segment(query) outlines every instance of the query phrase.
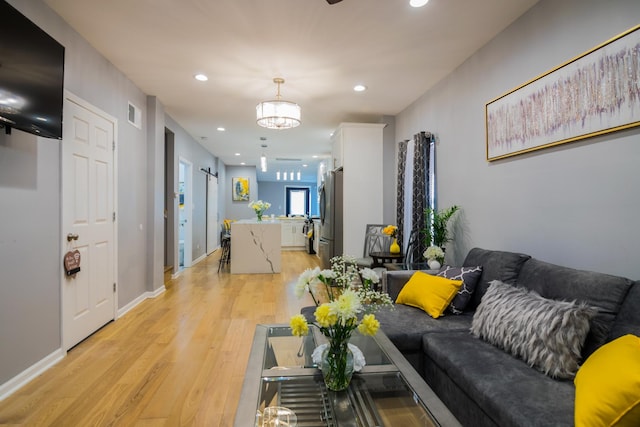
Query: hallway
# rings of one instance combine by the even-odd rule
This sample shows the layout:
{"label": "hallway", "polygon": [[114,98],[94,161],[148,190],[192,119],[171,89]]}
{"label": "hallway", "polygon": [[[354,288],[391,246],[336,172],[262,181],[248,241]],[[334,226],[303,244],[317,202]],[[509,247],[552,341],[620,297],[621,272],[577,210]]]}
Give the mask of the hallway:
{"label": "hallway", "polygon": [[294,295],[294,285],[300,272],[318,265],[318,258],[301,251],[282,251],[282,274],[229,275],[228,269],[217,274],[219,250],[166,284],[167,291],[154,299],[148,299],[119,319],[107,325],[71,350],[66,358],[17,392],[0,403],[0,425],[51,426],[232,426],[255,327],[258,323],[285,323],[304,306],[313,304],[309,295],[299,299]]}

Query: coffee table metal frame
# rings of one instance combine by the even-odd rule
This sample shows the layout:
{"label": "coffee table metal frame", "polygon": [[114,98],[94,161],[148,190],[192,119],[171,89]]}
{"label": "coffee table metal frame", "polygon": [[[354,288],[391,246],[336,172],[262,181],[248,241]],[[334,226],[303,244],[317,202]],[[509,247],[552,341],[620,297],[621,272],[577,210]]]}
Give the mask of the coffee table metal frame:
{"label": "coffee table metal frame", "polygon": [[[254,337],[241,394],[236,413],[234,427],[251,427],[255,426],[256,414],[259,406],[263,379],[275,379],[285,378],[293,380],[297,378],[307,378],[320,375],[319,369],[312,367],[287,368],[286,372],[270,369],[264,369],[269,331],[275,328],[286,328],[288,325],[276,324],[270,325],[256,325]],[[433,425],[449,427],[461,425],[432,390],[382,331],[380,330],[373,338],[390,363],[385,363],[365,366],[360,374],[390,373],[400,375],[404,382],[413,393],[414,398],[432,418]],[[311,327],[315,343],[320,344],[327,341],[316,327]],[[356,387],[349,387],[349,393],[354,393],[351,389]],[[341,425],[338,421],[335,425]],[[355,373],[354,378],[359,376]]]}

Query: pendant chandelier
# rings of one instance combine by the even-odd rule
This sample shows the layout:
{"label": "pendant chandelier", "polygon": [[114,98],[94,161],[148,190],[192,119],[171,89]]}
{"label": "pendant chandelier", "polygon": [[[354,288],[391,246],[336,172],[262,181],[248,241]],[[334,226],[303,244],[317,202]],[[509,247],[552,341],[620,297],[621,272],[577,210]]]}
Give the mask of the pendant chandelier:
{"label": "pendant chandelier", "polygon": [[301,109],[299,105],[289,101],[285,101],[281,99],[280,90],[280,85],[286,82],[281,78],[274,78],[273,82],[277,84],[277,92],[276,99],[259,103],[256,108],[257,120],[257,124],[268,129],[288,129],[300,125]]}

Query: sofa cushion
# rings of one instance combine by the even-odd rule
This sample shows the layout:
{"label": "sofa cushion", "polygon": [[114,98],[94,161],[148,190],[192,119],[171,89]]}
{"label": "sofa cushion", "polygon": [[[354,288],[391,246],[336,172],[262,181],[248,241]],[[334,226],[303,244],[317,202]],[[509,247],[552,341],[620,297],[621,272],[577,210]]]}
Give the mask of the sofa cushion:
{"label": "sofa cushion", "polygon": [[396,304],[401,304],[408,305],[422,309],[432,317],[436,318],[440,317],[451,302],[463,283],[461,280],[452,280],[441,277],[434,276],[417,270],[402,289],[399,294],[396,300]]}
{"label": "sofa cushion", "polygon": [[577,371],[580,359],[582,346],[589,330],[589,321],[597,311],[583,303],[550,300],[542,297],[535,292],[505,284],[499,281],[493,281],[477,309],[472,322],[471,332],[478,337],[524,360],[531,366],[554,378],[572,378]]}
{"label": "sofa cushion", "polygon": [[619,338],[601,347],[590,356],[579,370],[574,381],[576,387],[575,410],[575,425],[578,427],[595,425],[618,426],[640,426],[640,338],[630,334]]}
{"label": "sofa cushion", "polygon": [[472,313],[467,313],[457,316],[444,316],[434,320],[420,309],[404,305],[396,305],[392,307],[384,307],[375,312],[376,319],[380,322],[380,326],[382,330],[397,348],[404,353],[421,351],[423,334],[429,332],[437,332],[468,331],[471,325],[472,317]]}
{"label": "sofa cushion", "polygon": [[571,300],[584,301],[589,305],[598,309],[598,313],[591,321],[590,331],[584,346],[583,353],[584,360],[596,349],[605,343],[609,334],[616,316],[633,282],[626,278],[600,273],[581,270],[556,265],[530,258],[523,266],[517,280],[517,285],[522,286],[535,291],[543,297],[558,300]]}
{"label": "sofa cushion", "polygon": [[482,266],[466,267],[457,267],[445,266],[436,274],[439,276],[455,280],[462,280],[463,284],[446,310],[454,314],[461,314],[467,306],[472,296],[482,272]]}
{"label": "sofa cushion", "polygon": [[499,280],[505,283],[514,284],[524,263],[531,257],[524,254],[509,252],[489,250],[478,248],[473,248],[468,253],[463,263],[463,267],[482,266],[483,270],[474,293],[468,306],[468,310],[474,310],[479,304],[491,281],[495,280]]}
{"label": "sofa cushion", "polygon": [[[529,367],[526,363],[475,337],[467,332],[451,332],[446,334],[430,333],[424,335],[423,344],[425,355],[425,365],[434,364],[456,384],[458,393],[464,393],[483,410],[485,414],[501,427],[512,426],[573,426],[574,388],[572,381],[552,379],[538,371]],[[450,407],[451,411],[461,419],[467,419],[462,415],[468,409]]]}

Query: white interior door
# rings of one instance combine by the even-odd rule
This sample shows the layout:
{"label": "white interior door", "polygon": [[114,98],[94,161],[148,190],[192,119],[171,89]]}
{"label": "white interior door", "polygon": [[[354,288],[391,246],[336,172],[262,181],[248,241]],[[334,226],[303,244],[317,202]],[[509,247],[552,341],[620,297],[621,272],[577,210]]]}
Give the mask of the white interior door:
{"label": "white interior door", "polygon": [[206,244],[207,246],[206,250],[207,254],[212,253],[219,245],[218,238],[219,240],[220,230],[218,220],[218,205],[217,201],[218,197],[218,185],[217,178],[207,174],[207,237]]}
{"label": "white interior door", "polygon": [[63,254],[72,249],[78,249],[81,255],[80,272],[72,276],[65,276],[62,281],[62,296],[63,348],[67,350],[116,317],[115,285],[115,268],[116,238],[114,190],[115,127],[116,120],[80,100],[69,96],[64,102],[64,123],[62,147],[62,208]]}

